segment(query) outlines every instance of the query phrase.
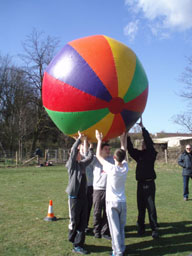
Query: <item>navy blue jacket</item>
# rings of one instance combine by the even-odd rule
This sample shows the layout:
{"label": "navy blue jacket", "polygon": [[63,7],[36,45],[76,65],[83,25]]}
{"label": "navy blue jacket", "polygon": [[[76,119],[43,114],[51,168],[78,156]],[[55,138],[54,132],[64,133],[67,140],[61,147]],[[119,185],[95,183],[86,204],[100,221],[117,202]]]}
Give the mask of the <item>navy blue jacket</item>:
{"label": "navy blue jacket", "polygon": [[183,166],[183,170],[182,175],[185,176],[192,176],[192,153],[188,153],[185,151],[179,156],[178,163],[182,168]]}

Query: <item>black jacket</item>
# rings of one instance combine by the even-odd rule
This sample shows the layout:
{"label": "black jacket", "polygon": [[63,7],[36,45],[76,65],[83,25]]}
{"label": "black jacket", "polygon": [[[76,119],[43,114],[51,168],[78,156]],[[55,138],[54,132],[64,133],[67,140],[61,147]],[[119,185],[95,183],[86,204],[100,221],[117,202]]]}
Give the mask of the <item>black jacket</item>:
{"label": "black jacket", "polygon": [[185,151],[179,156],[178,163],[182,168],[183,166],[183,170],[182,175],[185,176],[192,176],[192,153],[188,153]]}
{"label": "black jacket", "polygon": [[146,147],[146,149],[142,150],[140,150],[133,148],[133,145],[129,136],[128,135],[127,142],[127,146],[128,152],[133,159],[137,162],[136,171],[136,180],[142,182],[148,180],[152,180],[156,179],[156,174],[154,169],[154,165],[156,158],[157,153],[154,148],[152,139],[151,138],[148,132],[145,128],[142,128],[142,133]]}
{"label": "black jacket", "polygon": [[[93,158],[93,149],[90,149],[87,156],[82,160],[79,163],[76,159],[78,152],[78,147],[81,142],[80,138],[79,140],[78,138],[73,145],[71,149],[71,151],[69,159],[66,165],[67,169],[68,167],[69,180],[68,185],[66,191],[70,196],[77,197],[78,195],[81,184],[82,176],[85,175],[85,169],[91,162]],[[84,189],[86,190],[86,186]]]}

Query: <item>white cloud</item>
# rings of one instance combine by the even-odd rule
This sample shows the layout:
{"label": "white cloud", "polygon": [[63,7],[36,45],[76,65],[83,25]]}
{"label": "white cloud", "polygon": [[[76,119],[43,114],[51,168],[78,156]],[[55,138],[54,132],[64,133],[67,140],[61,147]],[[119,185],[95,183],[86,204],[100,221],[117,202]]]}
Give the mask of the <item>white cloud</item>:
{"label": "white cloud", "polygon": [[132,41],[134,40],[138,30],[138,22],[140,21],[136,20],[135,22],[131,22],[127,24],[127,25],[124,29],[124,34],[129,37],[129,40]]}
{"label": "white cloud", "polygon": [[162,30],[166,30],[166,34],[172,31],[184,31],[192,28],[192,0],[160,0],[156,1],[152,0],[125,0],[125,5],[129,7],[129,9],[132,13],[134,15],[138,18],[138,14],[141,19],[145,19],[150,27],[153,34],[156,33],[156,34],[160,33],[165,34]]}

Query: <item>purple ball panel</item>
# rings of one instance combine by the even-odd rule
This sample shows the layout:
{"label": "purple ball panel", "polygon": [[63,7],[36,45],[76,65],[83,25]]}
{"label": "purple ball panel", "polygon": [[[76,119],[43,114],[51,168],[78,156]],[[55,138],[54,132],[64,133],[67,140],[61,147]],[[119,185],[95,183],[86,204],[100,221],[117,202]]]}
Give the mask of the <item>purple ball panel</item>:
{"label": "purple ball panel", "polygon": [[123,119],[127,128],[131,128],[134,125],[141,115],[141,113],[137,112],[130,111],[126,110],[123,110],[121,113]]}
{"label": "purple ball panel", "polygon": [[48,67],[46,71],[48,73],[52,76],[59,80],[72,86],[82,91],[91,95],[109,102],[112,98],[110,94],[99,78],[84,59],[82,58],[76,50],[67,44],[56,56],[51,62]]}

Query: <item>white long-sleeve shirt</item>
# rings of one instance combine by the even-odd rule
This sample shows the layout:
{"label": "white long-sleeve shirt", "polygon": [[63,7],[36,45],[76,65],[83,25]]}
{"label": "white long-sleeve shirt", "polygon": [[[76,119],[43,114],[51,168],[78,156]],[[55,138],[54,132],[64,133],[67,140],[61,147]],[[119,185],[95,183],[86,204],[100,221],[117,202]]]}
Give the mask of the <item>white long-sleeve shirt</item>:
{"label": "white long-sleeve shirt", "polygon": [[103,167],[104,172],[107,174],[107,178],[106,195],[106,201],[117,202],[126,202],[125,187],[126,178],[128,171],[128,165],[126,161],[122,161],[122,166],[117,166],[113,164],[109,163],[104,164]]}
{"label": "white long-sleeve shirt", "polygon": [[[94,190],[106,190],[107,176],[106,172],[103,171],[103,167],[100,163],[96,157],[95,156],[91,164],[93,167],[93,186]],[[111,156],[104,159],[110,163],[114,164],[114,160],[112,156]]]}

